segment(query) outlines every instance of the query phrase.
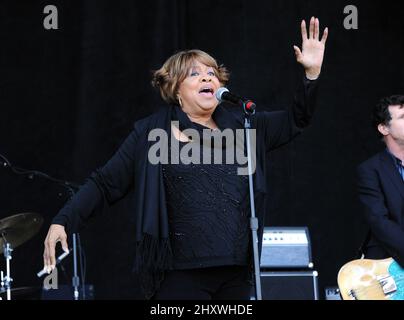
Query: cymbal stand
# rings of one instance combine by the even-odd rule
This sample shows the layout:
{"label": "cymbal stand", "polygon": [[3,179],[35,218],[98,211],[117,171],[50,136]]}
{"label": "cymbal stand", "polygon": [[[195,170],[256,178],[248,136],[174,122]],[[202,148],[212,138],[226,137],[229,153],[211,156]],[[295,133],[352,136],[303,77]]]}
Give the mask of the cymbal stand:
{"label": "cymbal stand", "polygon": [[12,254],[10,253],[14,250],[11,247],[10,243],[8,243],[6,239],[4,234],[0,236],[4,239],[3,250],[4,256],[6,260],[6,277],[3,276],[3,272],[1,272],[1,285],[6,289],[7,293],[7,300],[11,300],[11,282],[14,280],[11,278],[10,271],[10,261],[12,258]]}

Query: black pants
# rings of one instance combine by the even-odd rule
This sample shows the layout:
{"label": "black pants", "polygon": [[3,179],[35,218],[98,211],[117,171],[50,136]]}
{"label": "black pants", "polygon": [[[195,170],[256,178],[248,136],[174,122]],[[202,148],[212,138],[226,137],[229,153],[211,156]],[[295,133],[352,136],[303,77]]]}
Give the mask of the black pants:
{"label": "black pants", "polygon": [[251,283],[249,279],[248,267],[238,266],[226,266],[224,267],[215,267],[202,269],[184,270],[169,271],[153,299],[156,300],[250,300],[252,289]]}

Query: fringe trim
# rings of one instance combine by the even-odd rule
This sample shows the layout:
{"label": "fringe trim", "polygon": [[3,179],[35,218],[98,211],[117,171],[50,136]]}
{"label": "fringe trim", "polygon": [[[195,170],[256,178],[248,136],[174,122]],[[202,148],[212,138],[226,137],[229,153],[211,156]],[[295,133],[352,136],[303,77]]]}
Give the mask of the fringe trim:
{"label": "fringe trim", "polygon": [[144,234],[141,240],[137,242],[136,247],[134,270],[134,272],[138,274],[141,286],[147,300],[149,300],[160,287],[161,282],[164,280],[165,271],[169,270],[172,266],[172,253],[169,239],[159,239],[148,234]]}

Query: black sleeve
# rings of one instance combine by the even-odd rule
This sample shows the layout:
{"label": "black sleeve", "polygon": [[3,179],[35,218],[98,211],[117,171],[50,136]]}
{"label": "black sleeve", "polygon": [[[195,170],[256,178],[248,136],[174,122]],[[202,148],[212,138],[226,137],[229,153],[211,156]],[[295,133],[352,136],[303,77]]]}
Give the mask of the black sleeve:
{"label": "black sleeve", "polygon": [[318,84],[319,80],[308,80],[305,76],[303,81],[299,81],[292,107],[288,110],[276,112],[266,112],[260,113],[258,119],[261,123],[259,125],[265,133],[265,138],[266,150],[269,151],[277,148],[288,143],[299,134],[310,124],[316,105],[316,100]]}
{"label": "black sleeve", "polygon": [[358,167],[357,174],[359,198],[362,206],[365,218],[371,229],[372,233],[383,246],[386,251],[402,266],[404,266],[404,232],[398,223],[389,218],[389,211],[385,204],[386,200],[381,188],[377,172],[369,166],[363,166]]}
{"label": "black sleeve", "polygon": [[135,128],[111,159],[103,167],[91,174],[84,185],[79,190],[66,204],[53,219],[52,223],[65,226],[68,233],[75,233],[91,217],[99,213],[106,203],[109,205],[113,204],[125,196],[132,186],[134,179],[134,169],[135,147],[137,136]]}

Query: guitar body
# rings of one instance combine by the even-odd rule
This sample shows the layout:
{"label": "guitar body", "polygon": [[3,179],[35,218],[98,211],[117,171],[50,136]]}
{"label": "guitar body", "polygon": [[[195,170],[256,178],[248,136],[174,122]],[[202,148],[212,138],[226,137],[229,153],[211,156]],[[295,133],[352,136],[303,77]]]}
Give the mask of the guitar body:
{"label": "guitar body", "polygon": [[404,270],[397,262],[392,259],[382,260],[364,260],[353,261],[345,265],[340,271],[338,277],[338,283],[341,295],[344,300],[404,300]]}

